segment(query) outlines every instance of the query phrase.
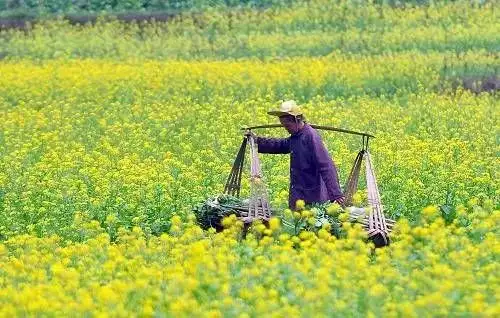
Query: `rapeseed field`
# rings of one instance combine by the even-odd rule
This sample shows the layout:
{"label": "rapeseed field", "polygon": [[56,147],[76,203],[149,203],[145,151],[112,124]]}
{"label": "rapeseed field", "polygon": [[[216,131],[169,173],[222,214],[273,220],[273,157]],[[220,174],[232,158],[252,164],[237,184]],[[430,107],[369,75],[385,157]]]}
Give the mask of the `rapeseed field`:
{"label": "rapeseed field", "polygon": [[[273,9],[242,9],[234,13],[210,9],[198,16],[182,15],[167,23],[126,24],[118,21],[99,21],[96,25],[76,26],[63,21],[44,22],[25,32],[10,30],[0,32],[0,104],[0,316],[222,317],[297,316],[339,317],[499,316],[499,243],[500,225],[498,171],[499,98],[496,92],[472,92],[456,84],[465,77],[494,76],[498,71],[498,8],[491,2],[456,1],[405,7],[347,1],[335,2],[316,0]],[[287,212],[289,156],[260,156],[272,206],[280,211],[267,228],[255,225],[244,240],[240,238],[242,223],[232,216],[224,220],[224,232],[203,231],[196,223],[192,207],[209,196],[221,193],[242,139],[242,125],[278,123],[265,113],[284,99],[294,99],[303,106],[308,122],[368,132],[376,136],[369,144],[386,215],[397,221],[390,246],[376,249],[358,224],[343,219],[344,238],[337,238],[324,229],[292,235],[282,227],[280,215]],[[362,138],[324,131],[320,134],[338,166],[342,186],[347,178]],[[256,132],[263,135],[287,136],[283,129]],[[242,198],[249,195],[249,181],[244,177]]]}

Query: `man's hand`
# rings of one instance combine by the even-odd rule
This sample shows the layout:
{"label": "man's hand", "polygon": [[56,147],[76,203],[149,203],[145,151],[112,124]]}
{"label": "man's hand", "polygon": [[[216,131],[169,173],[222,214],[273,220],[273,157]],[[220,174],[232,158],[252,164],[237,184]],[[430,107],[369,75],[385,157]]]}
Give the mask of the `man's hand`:
{"label": "man's hand", "polygon": [[337,203],[343,207],[345,206],[345,197],[343,196],[338,198],[333,202]]}
{"label": "man's hand", "polygon": [[245,131],[244,136],[248,137],[251,136],[254,140],[258,137],[257,136],[255,133],[254,134],[252,130],[248,129],[246,130]]}

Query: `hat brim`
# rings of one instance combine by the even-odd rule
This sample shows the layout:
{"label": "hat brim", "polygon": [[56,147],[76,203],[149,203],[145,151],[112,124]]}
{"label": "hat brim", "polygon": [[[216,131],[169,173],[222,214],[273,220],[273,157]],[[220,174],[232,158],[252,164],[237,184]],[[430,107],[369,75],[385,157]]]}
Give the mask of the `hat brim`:
{"label": "hat brim", "polygon": [[267,113],[270,115],[279,117],[280,116],[286,115],[290,115],[289,113],[281,111],[268,111]]}
{"label": "hat brim", "polygon": [[271,111],[267,112],[269,115],[276,116],[278,117],[287,115],[296,116],[301,115],[301,113],[294,113],[290,112],[276,111]]}

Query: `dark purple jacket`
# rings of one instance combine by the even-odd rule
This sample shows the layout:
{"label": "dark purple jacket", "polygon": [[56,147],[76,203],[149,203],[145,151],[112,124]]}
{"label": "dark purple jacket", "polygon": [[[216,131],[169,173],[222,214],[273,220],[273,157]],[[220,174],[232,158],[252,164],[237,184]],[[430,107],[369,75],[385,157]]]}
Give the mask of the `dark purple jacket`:
{"label": "dark purple jacket", "polygon": [[333,201],[343,196],[338,179],[336,167],[333,161],[324,145],[320,136],[311,126],[305,123],[301,130],[287,138],[273,138],[257,137],[256,141],[259,153],[283,154],[290,153],[290,178],[289,207],[295,210],[295,204],[297,200],[302,199],[307,203],[324,202],[328,200]]}

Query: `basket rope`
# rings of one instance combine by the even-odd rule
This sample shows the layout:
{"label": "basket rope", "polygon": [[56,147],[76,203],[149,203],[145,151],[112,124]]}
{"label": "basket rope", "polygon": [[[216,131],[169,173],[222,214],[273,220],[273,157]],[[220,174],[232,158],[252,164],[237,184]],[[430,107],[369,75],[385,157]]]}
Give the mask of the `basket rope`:
{"label": "basket rope", "polygon": [[240,193],[242,173],[247,142],[247,138],[244,138],[233,164],[231,172],[226,182],[224,192],[226,194],[234,196],[239,197]]}
{"label": "basket rope", "polygon": [[369,230],[368,235],[371,237],[377,236],[383,241],[383,245],[389,245],[389,233],[387,224],[385,216],[383,212],[383,207],[381,203],[380,195],[371,159],[371,154],[367,151],[365,151],[366,173],[367,184],[368,200],[369,205],[372,207],[372,211],[370,214]]}
{"label": "basket rope", "polygon": [[393,227],[394,221],[386,219],[384,214],[379,191],[374,171],[370,153],[367,149],[362,149],[358,154],[355,160],[346,184],[345,191],[346,205],[348,206],[352,205],[353,194],[357,191],[358,183],[361,170],[361,166],[363,159],[365,160],[366,178],[368,197],[368,203],[372,208],[370,213],[363,222],[364,225],[369,237],[377,240],[377,244],[383,246],[390,244],[389,233]]}
{"label": "basket rope", "polygon": [[257,145],[252,134],[244,138],[241,146],[235,160],[229,177],[226,182],[224,193],[227,194],[239,197],[241,186],[241,181],[243,170],[244,161],[247,143],[249,145],[250,157],[250,197],[248,210],[242,210],[241,212],[240,219],[246,223],[251,223],[256,219],[260,219],[267,222],[271,216],[271,208],[269,203],[267,187],[266,186],[262,179],[262,172],[258,152]]}

